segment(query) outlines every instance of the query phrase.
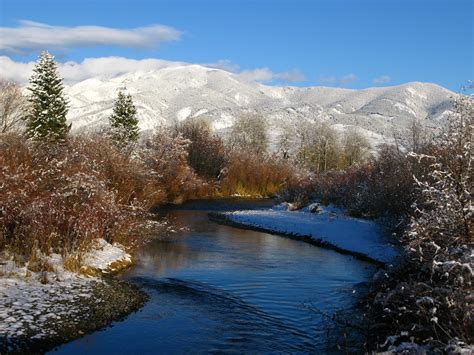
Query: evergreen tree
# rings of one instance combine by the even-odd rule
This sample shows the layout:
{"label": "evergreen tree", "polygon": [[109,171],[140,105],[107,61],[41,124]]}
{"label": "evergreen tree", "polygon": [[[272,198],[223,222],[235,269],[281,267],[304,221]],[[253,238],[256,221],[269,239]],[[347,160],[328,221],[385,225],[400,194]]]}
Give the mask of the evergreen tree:
{"label": "evergreen tree", "polygon": [[57,71],[57,66],[52,55],[47,52],[42,52],[33,71],[30,81],[30,85],[29,89],[31,93],[28,99],[31,105],[30,109],[25,117],[26,123],[26,133],[29,138],[39,141],[60,141],[65,139],[69,131],[71,126],[66,123],[66,115],[68,111],[67,102],[63,93],[64,88],[62,80]]}
{"label": "evergreen tree", "polygon": [[111,137],[118,148],[122,149],[127,148],[138,141],[139,135],[138,120],[136,116],[137,111],[130,94],[125,94],[121,91],[119,91],[117,99],[114,105],[113,112],[109,119],[112,128]]}

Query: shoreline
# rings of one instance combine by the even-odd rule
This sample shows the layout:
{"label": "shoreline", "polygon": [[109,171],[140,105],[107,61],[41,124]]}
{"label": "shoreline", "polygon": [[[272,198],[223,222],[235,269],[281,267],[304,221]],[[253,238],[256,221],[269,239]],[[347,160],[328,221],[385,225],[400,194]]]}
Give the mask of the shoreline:
{"label": "shoreline", "polygon": [[38,264],[30,261],[21,266],[17,264],[12,255],[4,254],[0,260],[0,335],[0,353],[17,353],[34,352],[42,353],[53,349],[58,346],[108,326],[113,322],[122,319],[131,313],[139,310],[149,298],[137,285],[115,278],[116,274],[132,265],[133,257],[119,244],[111,244],[98,238],[91,250],[83,255],[83,264],[74,271],[66,270],[64,257],[58,254],[38,255],[44,266],[37,270]]}
{"label": "shoreline", "polygon": [[233,227],[259,231],[306,242],[313,245],[333,250],[342,254],[351,255],[360,260],[371,262],[381,267],[391,266],[400,256],[400,251],[394,244],[382,225],[375,221],[347,216],[344,210],[331,204],[325,205],[314,202],[296,210],[291,204],[286,203],[276,204],[268,208],[257,210],[243,210],[226,212],[214,211],[209,211],[209,219],[217,223],[225,224]]}
{"label": "shoreline", "polygon": [[[14,307],[15,302],[6,306],[9,317],[3,319],[7,326],[19,315],[30,320],[31,324],[23,322],[22,331],[13,336],[5,332],[0,338],[0,353],[46,352],[68,342],[79,338],[94,331],[105,328],[115,321],[120,321],[130,314],[140,310],[149,298],[137,285],[110,277],[108,278],[83,280],[68,287],[58,282],[44,285],[42,291],[48,296],[52,303],[49,307],[37,308],[32,304],[30,308],[25,310],[24,305],[19,308]],[[25,292],[31,291],[25,288]]]}
{"label": "shoreline", "polygon": [[208,215],[210,221],[220,224],[236,228],[249,230],[266,233],[291,239],[308,243],[320,247],[333,250],[339,253],[352,256],[362,261],[369,262],[383,268],[387,266],[387,262],[383,262],[361,253],[342,248],[328,242],[316,239],[311,236],[297,234],[288,232],[272,230],[273,229],[248,224],[234,221],[223,213],[219,212],[210,212]]}

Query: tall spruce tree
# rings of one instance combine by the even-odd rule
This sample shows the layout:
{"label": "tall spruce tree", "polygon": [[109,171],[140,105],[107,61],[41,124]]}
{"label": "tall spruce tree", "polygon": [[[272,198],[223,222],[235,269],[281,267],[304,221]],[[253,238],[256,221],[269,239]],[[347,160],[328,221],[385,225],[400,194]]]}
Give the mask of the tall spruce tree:
{"label": "tall spruce tree", "polygon": [[113,112],[109,119],[112,128],[111,133],[111,137],[116,146],[122,149],[129,148],[138,141],[139,135],[138,120],[136,116],[137,111],[132,99],[131,95],[119,91],[117,99],[114,105]]}
{"label": "tall spruce tree", "polygon": [[46,51],[41,53],[31,76],[29,90],[31,94],[28,99],[30,103],[30,109],[25,117],[26,123],[26,133],[29,138],[39,141],[60,141],[65,139],[69,131],[71,126],[66,123],[66,115],[68,111],[67,102],[63,92],[64,88],[62,78],[58,75],[57,66],[52,55]]}

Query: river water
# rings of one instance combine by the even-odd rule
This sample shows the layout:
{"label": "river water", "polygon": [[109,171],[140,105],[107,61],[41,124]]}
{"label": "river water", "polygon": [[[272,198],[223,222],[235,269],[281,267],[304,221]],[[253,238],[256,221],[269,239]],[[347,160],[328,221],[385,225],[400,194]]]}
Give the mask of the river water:
{"label": "river water", "polygon": [[[122,276],[142,286],[151,297],[143,309],[108,328],[61,346],[56,352],[63,353],[129,354],[162,353],[245,352],[337,353],[332,326],[317,310],[330,314],[339,310],[350,310],[360,290],[359,284],[367,280],[376,269],[371,264],[302,242],[264,233],[238,229],[213,223],[207,220],[207,211],[268,207],[269,202],[205,202],[191,203],[163,212],[184,230],[178,228],[172,239],[154,241],[138,252],[138,264]],[[353,350],[359,347],[352,339],[349,343]]]}

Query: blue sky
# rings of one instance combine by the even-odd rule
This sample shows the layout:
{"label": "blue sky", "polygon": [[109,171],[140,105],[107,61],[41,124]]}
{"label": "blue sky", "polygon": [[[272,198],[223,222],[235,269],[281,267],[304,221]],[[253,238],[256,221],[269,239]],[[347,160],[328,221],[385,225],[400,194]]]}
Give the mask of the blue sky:
{"label": "blue sky", "polygon": [[[246,72],[255,79],[278,84],[285,82],[298,86],[321,85],[359,88],[377,85],[394,85],[410,81],[429,81],[456,91],[473,77],[473,0],[336,0],[330,1],[266,0],[254,1],[232,0],[157,1],[147,0],[80,1],[72,0],[0,0],[0,54],[16,62],[33,61],[40,48],[50,49],[60,61],[81,62],[84,58],[117,56],[136,59],[154,58],[195,63],[217,63],[237,72]],[[94,42],[95,34],[81,41],[68,39],[52,44],[57,38],[55,34],[68,29],[87,25],[100,26],[100,31],[107,32],[107,28],[131,30],[146,27],[138,42],[120,43],[108,37],[99,43]],[[28,20],[52,26],[47,30],[58,30],[44,46],[33,42],[42,40],[35,29],[27,33],[28,38],[18,31],[30,26],[19,20]],[[164,25],[165,33],[155,27],[151,36],[149,26]],[[14,45],[3,45],[9,38]],[[14,36],[23,36],[21,41]]]}

